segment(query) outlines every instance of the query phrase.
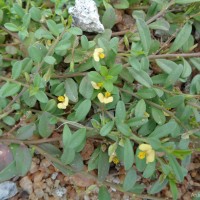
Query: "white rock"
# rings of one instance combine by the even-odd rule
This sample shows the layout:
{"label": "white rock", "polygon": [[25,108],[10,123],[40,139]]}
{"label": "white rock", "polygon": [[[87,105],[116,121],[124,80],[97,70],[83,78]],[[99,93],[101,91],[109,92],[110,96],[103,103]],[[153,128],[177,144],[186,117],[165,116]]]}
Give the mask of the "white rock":
{"label": "white rock", "polygon": [[0,183],[0,200],[4,200],[8,199],[12,197],[16,194],[18,193],[18,191],[17,187],[15,183],[10,181],[8,181]]}
{"label": "white rock", "polygon": [[100,33],[104,32],[104,27],[101,23],[99,19],[98,11],[96,5],[96,3],[92,0],[77,0],[75,1],[75,5],[74,7],[70,7],[68,11],[72,15],[73,19],[73,25],[78,27],[87,32],[95,32]]}

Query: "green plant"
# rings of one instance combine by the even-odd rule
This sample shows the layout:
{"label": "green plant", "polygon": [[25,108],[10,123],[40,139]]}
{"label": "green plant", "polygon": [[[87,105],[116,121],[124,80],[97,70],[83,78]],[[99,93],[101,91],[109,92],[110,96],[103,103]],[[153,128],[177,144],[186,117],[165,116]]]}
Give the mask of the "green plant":
{"label": "green plant", "polygon": [[[72,20],[63,6],[64,2],[52,2],[53,9],[44,1],[30,1],[23,2],[1,1],[0,18],[1,27],[0,34],[0,103],[0,142],[8,144],[13,156],[13,161],[0,171],[0,181],[7,180],[17,175],[24,176],[29,170],[31,163],[31,158],[36,151],[50,159],[55,166],[65,174],[70,174],[80,171],[88,176],[92,175],[83,171],[83,163],[80,153],[89,139],[99,139],[98,145],[91,156],[88,165],[88,171],[98,169],[97,184],[101,187],[99,193],[99,199],[110,199],[105,186],[112,186],[118,190],[150,199],[152,194],[159,193],[168,183],[174,199],[178,199],[177,184],[182,182],[187,174],[187,166],[190,162],[192,152],[200,150],[189,147],[192,139],[199,139],[200,133],[200,116],[199,112],[200,84],[200,77],[198,73],[200,69],[200,53],[191,52],[196,46],[192,28],[200,34],[199,28],[200,22],[198,6],[198,0],[152,1],[145,1],[143,6],[148,6],[147,11],[138,10],[133,12],[136,24],[133,30],[112,33],[111,29],[115,22],[107,23],[109,19],[115,20],[114,8],[125,9],[132,4],[133,8],[140,1],[124,1],[116,5],[107,1],[99,2],[100,9],[104,13],[102,19],[107,28],[103,34],[99,34],[90,40],[79,28],[71,26]],[[111,162],[115,164],[121,163],[126,171],[125,179],[121,186],[114,185],[106,181]],[[141,195],[147,186],[137,180],[139,171],[143,178],[156,180],[148,191],[149,196]],[[154,37],[155,30],[159,32],[163,38],[167,35],[168,39],[164,42],[159,38]],[[184,92],[178,88],[178,84],[185,84],[189,87]],[[52,137],[53,131],[63,132],[61,137]],[[125,51],[118,51],[119,44],[125,42]],[[176,13],[170,8],[176,4],[180,11]],[[62,141],[62,148],[53,142]],[[144,144],[148,144],[148,148],[140,148]],[[125,35],[120,39],[115,36]],[[150,155],[151,159],[144,160]]]}

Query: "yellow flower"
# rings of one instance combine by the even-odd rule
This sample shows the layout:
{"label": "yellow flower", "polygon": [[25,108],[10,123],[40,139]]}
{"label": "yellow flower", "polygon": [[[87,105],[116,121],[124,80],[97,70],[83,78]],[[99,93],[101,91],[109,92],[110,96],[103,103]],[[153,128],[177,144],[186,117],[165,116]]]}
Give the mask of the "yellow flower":
{"label": "yellow flower", "polygon": [[97,83],[92,81],[91,82],[93,88],[98,90],[99,89],[103,86],[103,83],[101,82]]}
{"label": "yellow flower", "polygon": [[117,156],[116,155],[115,151],[109,158],[109,162],[112,162],[116,165],[120,162]]}
{"label": "yellow flower", "polygon": [[104,52],[103,54],[104,50],[101,48],[97,48],[94,50],[93,57],[96,62],[99,62],[99,60],[104,58],[105,56]]}
{"label": "yellow flower", "polygon": [[102,103],[107,104],[113,102],[113,97],[112,97],[110,92],[105,92],[105,95],[102,94],[104,93],[99,93],[98,96],[99,101]]}
{"label": "yellow flower", "polygon": [[58,96],[58,101],[59,101],[61,102],[57,104],[57,107],[60,109],[66,109],[66,108],[68,105],[69,100],[67,96],[64,94],[64,96]]}
{"label": "yellow flower", "polygon": [[155,159],[155,152],[152,148],[151,145],[147,144],[140,144],[139,146],[139,150],[141,150],[141,152],[139,152],[138,157],[140,159],[144,159],[146,156],[146,163],[148,164],[149,162],[153,162]]}
{"label": "yellow flower", "polygon": [[114,158],[113,156],[112,162],[116,165],[120,162],[118,158],[117,157],[116,155]]}

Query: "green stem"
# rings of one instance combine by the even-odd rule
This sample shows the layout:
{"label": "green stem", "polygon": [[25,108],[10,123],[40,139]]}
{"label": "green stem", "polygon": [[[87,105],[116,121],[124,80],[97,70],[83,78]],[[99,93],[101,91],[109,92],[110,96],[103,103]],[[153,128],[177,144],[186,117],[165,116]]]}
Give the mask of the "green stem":
{"label": "green stem", "polygon": [[[150,105],[161,110],[165,112],[170,116],[175,119],[175,121],[179,124],[186,130],[187,130],[187,127],[175,116],[172,112],[157,104],[153,102],[152,102],[149,100],[144,99],[145,102]],[[138,95],[131,92],[127,90],[125,90],[121,88],[120,89],[120,90],[128,94],[129,94],[138,99],[140,99],[142,98],[138,96]]]}
{"label": "green stem", "polygon": [[5,81],[15,83],[23,86],[28,88],[30,86],[28,85],[23,83],[12,79],[7,77],[0,76],[0,79]]}
{"label": "green stem", "polygon": [[14,111],[12,109],[0,115],[0,119],[2,119]]}

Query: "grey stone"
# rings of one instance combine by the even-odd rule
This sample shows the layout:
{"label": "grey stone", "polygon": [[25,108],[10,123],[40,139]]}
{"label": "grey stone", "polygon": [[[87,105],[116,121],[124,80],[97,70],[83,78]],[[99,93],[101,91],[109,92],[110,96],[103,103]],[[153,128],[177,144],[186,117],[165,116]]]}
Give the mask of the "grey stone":
{"label": "grey stone", "polygon": [[96,3],[92,0],[77,0],[75,1],[75,5],[74,7],[70,7],[68,11],[72,15],[73,19],[73,25],[78,27],[87,32],[95,32],[100,33],[104,32],[104,27],[101,23],[99,19],[98,11],[96,5]]}
{"label": "grey stone", "polygon": [[5,200],[10,198],[14,196],[18,193],[18,191],[17,187],[15,183],[10,181],[8,181],[0,183],[0,200]]}

